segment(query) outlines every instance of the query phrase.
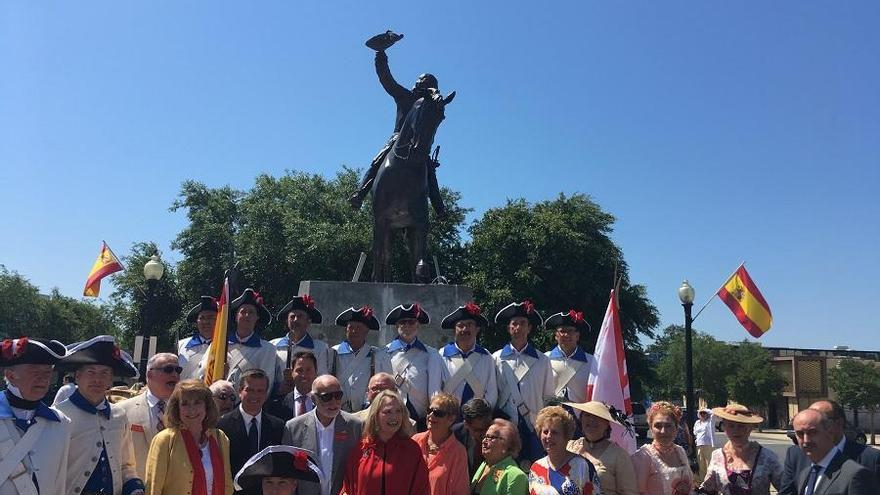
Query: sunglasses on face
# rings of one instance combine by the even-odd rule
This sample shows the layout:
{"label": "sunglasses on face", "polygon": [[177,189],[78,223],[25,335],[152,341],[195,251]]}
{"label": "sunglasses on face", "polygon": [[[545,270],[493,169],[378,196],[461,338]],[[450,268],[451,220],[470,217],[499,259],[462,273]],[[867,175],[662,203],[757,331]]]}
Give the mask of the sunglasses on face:
{"label": "sunglasses on face", "polygon": [[449,415],[450,413],[442,409],[429,407],[427,410],[427,415],[432,415],[437,418],[443,418]]}
{"label": "sunglasses on face", "polygon": [[234,394],[222,392],[215,395],[215,397],[219,399],[224,401],[234,399]]}
{"label": "sunglasses on face", "polygon": [[151,368],[151,370],[155,370],[160,371],[166,374],[170,374],[175,373],[179,374],[183,372],[183,368],[179,366],[169,365],[161,367]]}
{"label": "sunglasses on face", "polygon": [[329,402],[334,400],[338,401],[343,399],[343,391],[336,391],[334,392],[316,393],[315,396],[323,402]]}

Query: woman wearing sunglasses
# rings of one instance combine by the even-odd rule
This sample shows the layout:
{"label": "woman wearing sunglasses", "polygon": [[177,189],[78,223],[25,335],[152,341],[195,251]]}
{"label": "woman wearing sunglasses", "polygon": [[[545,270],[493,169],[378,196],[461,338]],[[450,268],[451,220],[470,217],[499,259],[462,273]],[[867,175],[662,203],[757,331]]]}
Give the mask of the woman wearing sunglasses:
{"label": "woman wearing sunglasses", "polygon": [[459,401],[453,396],[442,391],[433,396],[427,410],[427,431],[416,434],[412,438],[420,447],[428,469],[428,477],[432,495],[451,495],[466,494],[469,489],[469,481],[467,453],[463,446],[452,434],[452,425],[457,419],[459,408]]}
{"label": "woman wearing sunglasses", "polygon": [[363,437],[358,447],[351,450],[347,460],[341,495],[397,495],[426,494],[430,493],[427,468],[419,445],[411,439],[412,430],[407,409],[400,395],[392,390],[386,390],[379,393],[370,404],[363,430]]}

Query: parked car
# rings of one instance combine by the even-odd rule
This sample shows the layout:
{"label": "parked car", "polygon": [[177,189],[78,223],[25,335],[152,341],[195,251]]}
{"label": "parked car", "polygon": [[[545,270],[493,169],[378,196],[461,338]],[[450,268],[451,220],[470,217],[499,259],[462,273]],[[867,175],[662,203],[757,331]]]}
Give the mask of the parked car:
{"label": "parked car", "polygon": [[633,415],[633,424],[637,437],[647,438],[648,429],[648,425],[645,407],[642,403],[632,403]]}
{"label": "parked car", "polygon": [[[844,435],[848,441],[853,441],[859,444],[865,445],[867,442],[867,437],[865,431],[849,424],[847,424],[844,429]],[[786,435],[796,446],[798,442],[791,422],[789,422],[786,428]]]}

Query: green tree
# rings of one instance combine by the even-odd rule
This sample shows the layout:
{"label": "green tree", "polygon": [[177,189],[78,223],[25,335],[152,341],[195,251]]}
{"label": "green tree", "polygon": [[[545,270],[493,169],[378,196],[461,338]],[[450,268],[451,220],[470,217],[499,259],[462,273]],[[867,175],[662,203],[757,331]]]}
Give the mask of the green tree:
{"label": "green tree", "polygon": [[129,255],[123,257],[125,269],[114,276],[115,289],[111,296],[110,307],[114,321],[120,329],[118,337],[122,348],[134,349],[134,337],[143,333],[146,324],[151,334],[157,336],[157,352],[176,352],[176,340],[189,332],[182,314],[183,302],[178,293],[175,268],[165,260],[164,276],[156,283],[155,296],[148,305],[147,284],[143,274],[143,268],[149,257],[155,254],[161,257],[161,253],[154,242],[138,242],[133,245]]}
{"label": "green tree", "polygon": [[880,368],[869,362],[850,359],[845,359],[829,372],[829,385],[836,392],[838,401],[845,406],[852,409],[856,418],[859,409],[866,408],[870,413],[871,443],[875,442],[874,416],[880,405]]}
{"label": "green tree", "polygon": [[[710,404],[722,406],[728,403],[728,392],[726,380],[734,371],[734,363],[730,357],[734,348],[713,338],[707,333],[694,330],[692,335],[694,388]],[[652,390],[653,397],[669,399],[682,397],[685,393],[685,330],[682,326],[670,325],[664,329],[663,333],[648,349],[648,353],[659,358],[656,368],[657,379]]]}
{"label": "green tree", "polygon": [[[512,301],[530,298],[545,316],[560,311],[575,309],[583,312],[593,331],[581,336],[586,349],[593,350],[606,308],[615,273],[621,278],[619,297],[621,325],[626,346],[630,351],[628,361],[630,368],[644,368],[638,361],[644,359],[638,335],[651,336],[658,323],[657,311],[647,298],[644,286],[630,283],[626,264],[621,250],[610,238],[615,218],[583,194],[568,196],[561,194],[557,199],[531,204],[522,199],[509,200],[505,206],[489,210],[470,227],[471,241],[466,245],[468,265],[464,282],[473,288],[476,298],[485,309],[490,318],[494,312]],[[497,349],[508,340],[507,329],[500,326],[491,326],[483,336],[484,346]],[[534,332],[533,339],[537,346],[546,350],[554,345],[550,332]]]}
{"label": "green tree", "polygon": [[733,374],[729,375],[726,380],[729,392],[732,399],[752,409],[763,409],[765,405],[781,394],[786,382],[780,373],[773,367],[771,355],[758,344],[744,340],[737,344],[729,359],[736,364]]}
{"label": "green tree", "polygon": [[66,344],[87,339],[93,336],[104,334],[116,335],[117,330],[105,307],[63,296],[55,288],[49,296],[40,293],[38,288],[16,272],[11,272],[0,264],[0,338],[11,338],[26,336],[58,340]]}

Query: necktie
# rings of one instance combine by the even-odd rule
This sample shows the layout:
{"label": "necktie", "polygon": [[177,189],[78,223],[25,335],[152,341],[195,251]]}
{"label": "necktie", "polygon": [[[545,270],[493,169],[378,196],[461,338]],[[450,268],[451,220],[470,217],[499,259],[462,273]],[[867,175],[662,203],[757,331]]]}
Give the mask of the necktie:
{"label": "necktie", "polygon": [[306,396],[299,396],[297,400],[298,401],[297,408],[297,416],[300,416],[306,413],[305,408],[306,410],[305,402]]}
{"label": "necktie", "polygon": [[805,495],[813,495],[821,466],[817,465],[813,465],[811,469],[810,474],[808,477],[807,484],[805,490]]}
{"label": "necktie", "polygon": [[248,434],[248,438],[249,446],[250,450],[249,455],[253,455],[259,451],[259,445],[257,425],[256,419],[255,417],[251,419]]}
{"label": "necktie", "polygon": [[160,400],[156,405],[157,413],[157,432],[162,431],[165,427],[163,417],[164,419],[164,415],[166,403],[164,400]]}

